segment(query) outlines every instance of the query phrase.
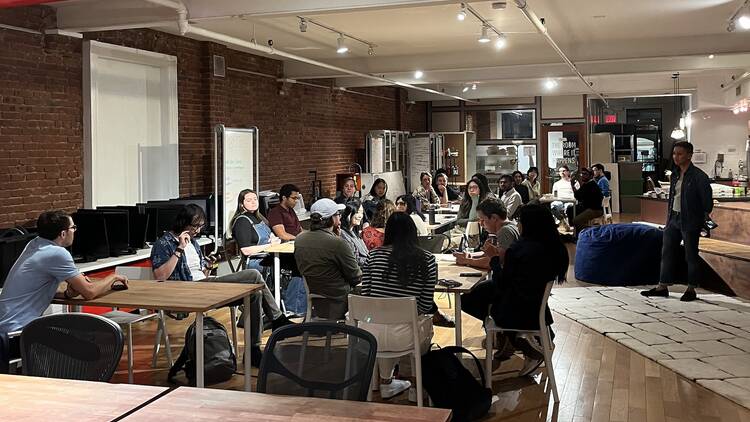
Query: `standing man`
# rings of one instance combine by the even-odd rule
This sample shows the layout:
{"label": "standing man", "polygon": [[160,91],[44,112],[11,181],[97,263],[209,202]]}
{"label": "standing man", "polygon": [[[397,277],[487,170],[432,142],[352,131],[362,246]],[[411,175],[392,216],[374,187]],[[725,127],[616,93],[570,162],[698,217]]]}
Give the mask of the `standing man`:
{"label": "standing man", "polygon": [[[21,329],[44,312],[55,296],[69,298],[74,298],[80,295],[87,300],[91,300],[111,290],[116,281],[127,286],[128,279],[122,275],[113,274],[98,280],[90,280],[78,270],[69,251],[65,249],[72,245],[77,227],[70,216],[62,211],[43,212],[38,218],[37,225],[39,236],[30,241],[12,267],[7,277],[0,296],[0,373],[6,373],[9,359],[17,357],[19,351],[17,337],[9,341],[7,334]],[[64,290],[58,291],[58,287],[63,281],[67,282]]]}
{"label": "standing man", "polygon": [[672,171],[667,221],[663,234],[662,254],[659,286],[640,293],[648,297],[657,296],[668,297],[668,286],[676,281],[676,267],[681,259],[680,243],[684,241],[684,257],[687,262],[687,279],[688,287],[680,301],[692,301],[696,299],[695,287],[698,285],[700,277],[699,269],[700,263],[698,251],[699,235],[713,207],[712,192],[708,175],[692,164],[693,145],[684,141],[674,143],[672,154],[674,165]]}
{"label": "standing man", "polygon": [[604,171],[604,167],[601,163],[597,163],[592,166],[594,177],[604,197],[610,197],[611,193],[609,183],[609,181],[605,175]]}
{"label": "standing man", "polygon": [[302,232],[302,228],[295,210],[294,209],[299,198],[299,190],[294,184],[284,184],[279,191],[280,198],[280,202],[278,206],[272,208],[268,213],[268,222],[274,234],[283,241],[287,241],[294,240],[298,234]]}
{"label": "standing man", "polygon": [[521,195],[516,190],[514,187],[514,181],[512,176],[504,173],[499,180],[499,184],[501,199],[507,210],[507,214],[509,218],[514,219],[517,211],[523,203]]}

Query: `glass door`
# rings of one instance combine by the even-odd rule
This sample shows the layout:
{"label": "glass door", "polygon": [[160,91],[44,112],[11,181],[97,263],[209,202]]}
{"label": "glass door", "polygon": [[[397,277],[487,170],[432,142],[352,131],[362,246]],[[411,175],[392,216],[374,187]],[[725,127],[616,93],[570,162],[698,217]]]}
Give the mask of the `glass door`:
{"label": "glass door", "polygon": [[587,165],[586,156],[585,124],[569,124],[556,126],[546,125],[541,128],[541,153],[540,166],[542,190],[546,193],[550,192],[552,184],[559,179],[557,169],[566,164],[574,176],[580,167]]}

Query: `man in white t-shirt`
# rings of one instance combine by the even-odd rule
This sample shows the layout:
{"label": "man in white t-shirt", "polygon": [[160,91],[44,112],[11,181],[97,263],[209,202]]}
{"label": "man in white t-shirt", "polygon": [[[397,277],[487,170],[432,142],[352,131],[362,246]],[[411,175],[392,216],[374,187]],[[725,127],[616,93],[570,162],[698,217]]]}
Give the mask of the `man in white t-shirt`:
{"label": "man in white t-shirt", "polygon": [[[552,191],[553,197],[565,199],[575,199],[574,191],[573,187],[579,190],[580,186],[576,180],[576,182],[572,181],[569,167],[567,165],[563,165],[558,170],[558,174],[560,175],[560,179],[553,184]],[[551,209],[553,214],[564,226],[568,230],[570,230],[570,226],[567,217],[567,209],[575,204],[572,202],[555,201],[551,203]]]}

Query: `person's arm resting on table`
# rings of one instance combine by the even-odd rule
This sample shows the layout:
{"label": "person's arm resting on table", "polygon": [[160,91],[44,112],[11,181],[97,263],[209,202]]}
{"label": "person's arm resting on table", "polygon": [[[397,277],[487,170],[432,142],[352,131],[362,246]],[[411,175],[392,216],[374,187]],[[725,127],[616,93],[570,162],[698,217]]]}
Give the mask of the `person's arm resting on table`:
{"label": "person's arm resting on table", "polygon": [[273,226],[272,225],[272,230],[275,235],[280,239],[283,241],[290,241],[296,239],[296,236],[290,234],[286,232],[285,226],[282,224],[277,224]]}
{"label": "person's arm resting on table", "polygon": [[81,274],[66,280],[67,284],[67,288],[63,292],[56,295],[58,297],[70,299],[80,296],[87,300],[92,300],[111,290],[114,283],[118,281],[121,282],[127,286],[129,280],[125,276],[117,274],[112,274],[104,278],[92,280]]}

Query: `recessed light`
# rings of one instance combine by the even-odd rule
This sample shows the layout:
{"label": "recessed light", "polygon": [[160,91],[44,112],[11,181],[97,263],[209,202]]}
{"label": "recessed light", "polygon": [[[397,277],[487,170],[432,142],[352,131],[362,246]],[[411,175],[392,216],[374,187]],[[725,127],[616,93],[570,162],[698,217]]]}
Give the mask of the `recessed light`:
{"label": "recessed light", "polygon": [[544,82],[544,84],[545,88],[549,90],[554,89],[558,84],[555,80],[551,79],[549,79]]}
{"label": "recessed light", "polygon": [[746,30],[750,29],[750,14],[747,14],[740,16],[737,21],[739,25],[741,28]]}
{"label": "recessed light", "polygon": [[464,93],[468,91],[470,88],[469,86],[465,86],[462,90],[463,93],[464,91]]}
{"label": "recessed light", "polygon": [[715,57],[715,55],[713,54],[711,54],[707,57],[710,59],[714,59]]}
{"label": "recessed light", "polygon": [[414,73],[414,78],[416,79],[420,79],[422,78],[424,74],[423,71],[419,70],[416,70]]}

